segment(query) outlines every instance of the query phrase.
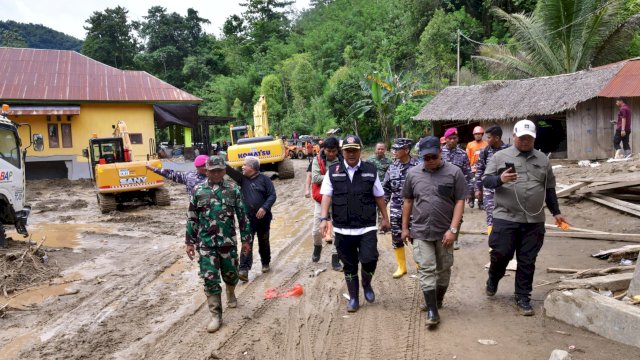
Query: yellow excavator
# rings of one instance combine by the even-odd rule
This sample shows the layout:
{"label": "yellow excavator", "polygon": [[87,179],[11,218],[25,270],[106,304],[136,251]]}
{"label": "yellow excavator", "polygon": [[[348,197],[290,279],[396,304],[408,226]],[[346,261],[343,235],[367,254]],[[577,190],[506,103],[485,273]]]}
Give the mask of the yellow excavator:
{"label": "yellow excavator", "polygon": [[277,172],[280,179],[289,179],[294,177],[294,170],[292,161],[288,156],[284,142],[280,139],[275,139],[269,134],[268,113],[268,107],[266,97],[262,94],[256,104],[255,103],[253,116],[254,120],[254,127],[248,126],[230,126],[230,133],[233,145],[228,148],[227,153],[229,165],[236,168],[242,166],[245,157],[249,156],[253,156],[259,159],[262,171],[273,171]]}
{"label": "yellow excavator", "polygon": [[132,161],[133,155],[131,143],[125,122],[120,120],[114,127],[113,137],[105,138],[98,138],[96,134],[89,140],[89,149],[83,152],[89,159],[92,177],[95,181],[98,204],[102,213],[108,213],[118,209],[119,205],[136,199],[143,200],[150,200],[154,205],[165,206],[170,205],[170,198],[168,190],[164,186],[164,178],[146,168],[147,164],[157,168],[162,168],[161,160],[141,161]]}

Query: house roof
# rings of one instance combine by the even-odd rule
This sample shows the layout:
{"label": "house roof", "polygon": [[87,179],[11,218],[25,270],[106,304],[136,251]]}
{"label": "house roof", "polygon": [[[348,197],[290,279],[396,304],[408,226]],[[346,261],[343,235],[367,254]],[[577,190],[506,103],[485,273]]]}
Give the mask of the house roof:
{"label": "house roof", "polygon": [[0,47],[0,98],[4,101],[40,103],[45,102],[111,102],[126,103],[201,102],[201,99],[175,87],[143,71],[129,71],[116,69],[73,51],[12,48]]}
{"label": "house roof", "polygon": [[515,120],[539,115],[550,115],[576,108],[577,104],[596,97],[640,96],[640,59],[629,60],[578,72],[553,76],[516,80],[497,81],[482,85],[464,86],[449,86],[441,92],[415,116],[413,120],[452,121]]}

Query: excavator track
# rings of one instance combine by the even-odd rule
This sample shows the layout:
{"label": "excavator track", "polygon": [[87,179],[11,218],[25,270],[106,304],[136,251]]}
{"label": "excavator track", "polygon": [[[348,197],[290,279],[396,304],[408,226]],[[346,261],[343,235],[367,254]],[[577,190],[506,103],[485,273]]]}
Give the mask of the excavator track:
{"label": "excavator track", "polygon": [[169,191],[167,189],[163,188],[159,188],[155,190],[154,191],[152,196],[154,204],[158,206],[169,206],[171,202],[170,199]]}
{"label": "excavator track", "polygon": [[104,214],[108,213],[117,209],[117,201],[114,194],[107,194],[99,193],[97,194],[98,202],[99,206],[102,213]]}

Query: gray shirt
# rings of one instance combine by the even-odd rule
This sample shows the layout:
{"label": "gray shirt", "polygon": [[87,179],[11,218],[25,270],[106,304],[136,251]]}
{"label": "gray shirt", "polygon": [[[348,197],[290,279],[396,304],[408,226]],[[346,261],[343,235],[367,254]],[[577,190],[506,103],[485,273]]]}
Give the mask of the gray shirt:
{"label": "gray shirt", "polygon": [[468,192],[466,180],[460,168],[450,163],[443,161],[442,166],[433,171],[424,168],[422,164],[409,169],[402,193],[404,199],[413,199],[411,230],[411,238],[432,241],[442,240],[444,233],[450,228],[456,201],[465,199]]}
{"label": "gray shirt", "polygon": [[544,204],[546,188],[556,188],[556,182],[550,162],[545,154],[537,150],[533,150],[528,153],[522,153],[514,146],[495,153],[488,163],[483,178],[490,176],[498,176],[506,166],[506,161],[514,164],[518,176],[517,181],[503,184],[495,189],[494,201],[495,205],[493,214],[494,218],[521,223],[542,223],[546,220],[544,210],[540,211]]}

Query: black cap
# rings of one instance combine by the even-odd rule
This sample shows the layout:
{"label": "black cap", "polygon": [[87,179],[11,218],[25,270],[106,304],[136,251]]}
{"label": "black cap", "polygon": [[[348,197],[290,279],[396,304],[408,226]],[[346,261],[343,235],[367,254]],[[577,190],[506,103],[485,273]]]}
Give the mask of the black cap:
{"label": "black cap", "polygon": [[420,141],[419,146],[419,156],[422,156],[430,154],[438,154],[440,150],[440,141],[437,137],[433,136],[427,136]]}
{"label": "black cap", "polygon": [[362,143],[359,137],[355,135],[349,135],[343,140],[342,147],[343,150],[348,149],[361,149],[362,147]]}
{"label": "black cap", "polygon": [[412,144],[412,140],[407,138],[396,138],[394,144],[392,145],[392,149],[398,150],[399,149],[406,148],[410,148]]}

